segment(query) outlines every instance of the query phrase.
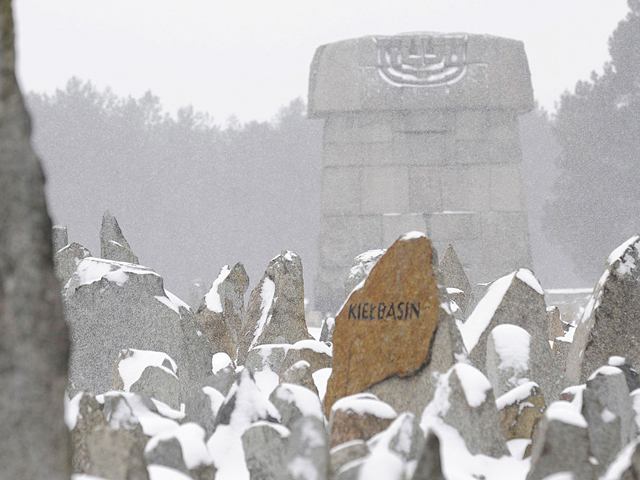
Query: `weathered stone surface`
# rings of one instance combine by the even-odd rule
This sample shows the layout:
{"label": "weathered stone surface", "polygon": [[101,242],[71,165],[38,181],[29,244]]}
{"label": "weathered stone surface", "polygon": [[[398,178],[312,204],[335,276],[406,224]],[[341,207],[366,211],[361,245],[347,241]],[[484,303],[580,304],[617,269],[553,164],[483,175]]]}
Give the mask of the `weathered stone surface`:
{"label": "weathered stone surface", "polygon": [[555,473],[564,472],[571,472],[576,479],[587,480],[592,480],[596,478],[593,466],[589,460],[590,452],[587,431],[587,424],[583,416],[569,402],[559,401],[550,405],[541,424],[538,440],[533,444],[531,466],[527,480],[541,480]]}
{"label": "weathered stone surface", "polygon": [[251,293],[242,330],[238,352],[238,362],[243,365],[248,351],[259,345],[268,344],[287,343],[292,344],[298,341],[312,338],[309,334],[305,323],[304,304],[304,290],[302,264],[301,260],[294,252],[284,251],[271,260],[262,279]]}
{"label": "weathered stone surface", "polygon": [[427,434],[426,439],[415,470],[412,480],[445,480],[442,470],[442,463],[440,453],[440,441],[436,433],[430,430]]}
{"label": "weathered stone surface", "polygon": [[312,373],[320,369],[331,367],[332,363],[332,347],[323,342],[314,340],[302,340],[292,345],[287,351],[281,367],[282,372],[294,364],[301,360],[309,362]]}
{"label": "weathered stone surface", "polygon": [[286,427],[269,422],[259,421],[246,430],[242,436],[242,441],[247,468],[249,471],[251,480],[279,480],[283,478],[282,469],[284,464],[291,432]]}
{"label": "weathered stone surface", "polygon": [[636,436],[637,429],[634,420],[634,413],[629,392],[623,372],[616,367],[606,366],[597,370],[588,380],[582,396],[582,413],[588,424],[588,433],[591,452],[598,461],[596,471],[600,474],[605,470],[620,450]]}
{"label": "weathered stone surface", "polygon": [[133,252],[122,232],[116,219],[108,210],[103,215],[100,233],[101,251],[101,257],[105,259],[136,264],[140,263],[137,257]]}
{"label": "weathered stone surface", "polygon": [[162,368],[155,366],[147,366],[144,370],[138,380],[132,384],[129,391],[133,393],[143,394],[161,401],[175,409],[179,409],[181,401],[181,387],[180,380],[166,368]]}
{"label": "weathered stone surface", "polygon": [[378,249],[374,250],[370,250],[359,255],[354,258],[353,263],[345,282],[345,295],[348,297],[356,286],[362,282],[369,274],[373,267],[386,251],[385,249]]}
{"label": "weathered stone surface", "polygon": [[267,369],[272,371],[279,375],[281,373],[283,364],[287,353],[291,345],[285,344],[265,344],[263,345],[259,345],[250,350],[247,355],[245,361],[245,368],[249,369],[252,373],[259,372]]}
{"label": "weathered stone surface", "polygon": [[276,388],[271,394],[269,398],[271,402],[280,412],[282,424],[290,428],[293,423],[300,418],[311,416],[323,421],[324,417],[321,405],[318,396],[308,389],[298,385],[283,383]]}
{"label": "weathered stone surface", "polygon": [[249,285],[249,278],[242,263],[238,263],[231,269],[227,266],[223,267],[208,293],[204,296],[196,313],[196,317],[206,338],[211,345],[214,352],[226,352],[232,359],[236,359],[239,337],[245,313],[244,302],[244,295]]}
{"label": "weathered stone surface", "polygon": [[[489,288],[460,330],[472,364],[482,371],[487,372],[488,365],[487,361],[488,339],[491,333],[497,325],[510,324],[526,330],[530,336],[530,351],[528,365],[532,380],[538,383],[547,401],[552,401],[557,398],[565,385],[563,374],[557,366],[547,339],[547,322],[544,292],[532,272],[526,269],[519,270],[496,280]],[[512,388],[508,387],[501,394]],[[508,343],[509,337],[503,339]]]}
{"label": "weathered stone surface", "polygon": [[564,336],[565,332],[562,326],[560,311],[557,306],[551,306],[547,308],[547,327],[548,337],[547,337],[549,341],[555,341],[556,338]]}
{"label": "weathered stone surface", "polygon": [[339,470],[344,466],[349,463],[367,456],[370,452],[366,442],[363,440],[351,440],[353,441],[345,442],[331,449],[329,453],[329,478],[335,478]]}
{"label": "weathered stone surface", "polygon": [[83,259],[91,256],[91,252],[80,244],[74,242],[74,243],[64,246],[59,250],[55,252],[53,257],[56,276],[60,282],[61,286],[64,286],[76,270],[79,264]]}
{"label": "weathered stone surface", "polygon": [[389,405],[379,400],[374,394],[363,393],[344,397],[333,404],[331,411],[329,424],[330,440],[331,447],[353,440],[367,440],[388,427],[397,416],[396,411]]}
{"label": "weathered stone surface", "polygon": [[466,310],[470,300],[471,292],[471,287],[469,281],[465,272],[452,245],[449,244],[441,258],[439,264],[440,281],[445,287],[460,290],[460,292],[448,292],[449,296],[460,308],[463,314]]}
{"label": "weathered stone surface", "polygon": [[566,374],[569,380],[574,383],[584,382],[589,375],[600,366],[606,364],[609,357],[618,355],[626,357],[634,364],[640,364],[640,333],[637,329],[640,317],[640,258],[638,250],[640,243],[640,236],[634,236],[611,253],[607,260],[605,271],[598,282],[588,303],[583,316],[577,327],[567,360]]}
{"label": "weathered stone surface", "polygon": [[441,300],[435,275],[436,254],[429,240],[423,235],[414,232],[399,238],[378,261],[361,288],[353,291],[336,318],[334,334],[332,374],[329,380],[325,401],[325,408],[328,413],[336,399],[360,392],[394,375],[405,377],[414,374],[428,363],[431,343],[438,323]]}
{"label": "weathered stone surface", "polygon": [[70,326],[73,345],[69,366],[72,393],[83,388],[98,394],[110,389],[112,367],[121,350],[127,348],[164,352],[177,362],[184,388],[188,389],[194,384],[199,384],[211,371],[211,353],[206,341],[198,335],[195,318],[178,298],[164,291],[162,278],[150,269],[130,264],[88,257],[81,262],[63,291],[66,309],[66,317]]}
{"label": "weathered stone surface", "polygon": [[63,318],[59,291],[60,287],[53,271],[51,225],[45,202],[43,172],[30,143],[31,123],[16,80],[13,17],[10,1],[3,1],[0,13],[0,141],[0,286],[0,412],[0,477],[9,479],[46,478],[50,480],[69,479],[70,470],[69,433],[64,423],[63,399],[66,382],[69,342],[67,326]]}
{"label": "weathered stone surface", "polygon": [[494,457],[500,457],[509,453],[506,444],[506,438],[500,424],[499,416],[490,382],[478,369],[466,364],[458,363],[446,373],[441,375],[433,398],[422,415],[421,428],[426,431],[440,420],[456,429],[464,440],[469,451],[473,454],[482,454]]}
{"label": "weathered stone surface", "polygon": [[288,383],[298,385],[308,389],[318,395],[318,391],[313,379],[311,367],[308,361],[304,360],[300,360],[280,374],[280,383]]}
{"label": "weathered stone surface", "polygon": [[319,341],[333,343],[333,334],[335,326],[335,317],[326,317],[322,324],[321,333],[319,339]]}
{"label": "weathered stone surface", "polygon": [[546,403],[543,394],[535,382],[528,382],[497,398],[496,404],[499,411],[500,423],[508,441],[516,438],[530,439],[533,437],[534,429],[539,419],[543,417],[546,409]]}
{"label": "weathered stone surface", "polygon": [[328,478],[329,466],[329,441],[323,421],[313,416],[305,416],[292,422],[288,449],[285,462],[286,474],[285,479],[290,480],[306,480],[310,478],[324,479]]}
{"label": "weathered stone surface", "polygon": [[68,236],[67,227],[58,225],[54,225],[52,228],[52,241],[53,251],[54,255],[62,248],[69,244],[68,240]]}
{"label": "weathered stone surface", "polygon": [[564,372],[566,369],[566,362],[570,348],[571,348],[571,342],[567,341],[566,337],[557,337],[554,342],[553,351],[555,360],[557,365],[560,370]]}

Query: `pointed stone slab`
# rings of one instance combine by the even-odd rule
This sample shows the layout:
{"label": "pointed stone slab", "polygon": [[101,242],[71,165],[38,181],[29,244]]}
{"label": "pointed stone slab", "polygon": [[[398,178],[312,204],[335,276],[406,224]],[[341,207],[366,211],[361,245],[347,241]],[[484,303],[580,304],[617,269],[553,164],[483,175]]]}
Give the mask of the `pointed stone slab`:
{"label": "pointed stone slab", "polygon": [[136,264],[140,264],[138,258],[133,252],[122,232],[116,219],[108,210],[103,215],[100,233],[101,251],[101,257],[105,259]]}
{"label": "pointed stone slab", "polygon": [[471,296],[471,285],[459,259],[452,245],[450,243],[439,261],[440,280],[444,286],[450,289],[456,289],[462,292],[451,292],[450,296],[459,306],[463,313],[466,312]]}
{"label": "pointed stone slab", "polygon": [[595,288],[586,308],[583,316],[577,327],[567,358],[566,376],[572,383],[582,383],[600,366],[606,364],[610,356],[624,356],[637,366],[640,362],[640,236],[634,236],[611,253],[606,262],[606,269]]}
{"label": "pointed stone slab", "polygon": [[375,384],[392,376],[406,377],[416,372],[427,363],[433,338],[438,320],[440,301],[435,271],[436,259],[435,251],[427,237],[417,232],[412,232],[399,238],[377,262],[362,287],[353,291],[336,317],[333,340],[334,344],[333,371],[329,380],[325,400],[325,409],[329,413],[334,402],[342,397],[361,392]]}

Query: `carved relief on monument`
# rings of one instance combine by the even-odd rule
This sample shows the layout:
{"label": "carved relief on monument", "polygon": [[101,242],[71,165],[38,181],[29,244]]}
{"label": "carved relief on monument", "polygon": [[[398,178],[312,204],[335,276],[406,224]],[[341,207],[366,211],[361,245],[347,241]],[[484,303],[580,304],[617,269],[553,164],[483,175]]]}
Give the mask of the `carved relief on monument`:
{"label": "carved relief on monument", "polygon": [[446,35],[375,37],[375,42],[377,46],[378,72],[385,81],[396,86],[427,87],[437,87],[451,85],[462,79],[467,71],[466,58],[467,36],[463,34]]}

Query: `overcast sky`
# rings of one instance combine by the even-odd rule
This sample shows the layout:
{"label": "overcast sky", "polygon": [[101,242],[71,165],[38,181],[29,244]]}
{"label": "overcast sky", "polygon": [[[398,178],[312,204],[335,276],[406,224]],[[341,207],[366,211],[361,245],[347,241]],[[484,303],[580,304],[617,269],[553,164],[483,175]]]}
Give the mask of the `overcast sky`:
{"label": "overcast sky", "polygon": [[148,90],[159,96],[165,108],[173,113],[180,106],[189,105],[213,115],[217,123],[223,123],[233,113],[242,121],[271,119],[282,105],[299,96],[306,98],[309,68],[315,49],[321,44],[364,35],[424,31],[484,33],[523,40],[529,60],[535,97],[550,110],[564,90],[573,88],[577,80],[587,78],[592,70],[599,70],[608,57],[607,40],[616,25],[627,14],[626,0],[281,0],[14,0],[16,19],[19,78],[23,89],[50,92],[62,87],[72,75],[93,82],[100,88],[111,87],[117,94],[139,96]]}

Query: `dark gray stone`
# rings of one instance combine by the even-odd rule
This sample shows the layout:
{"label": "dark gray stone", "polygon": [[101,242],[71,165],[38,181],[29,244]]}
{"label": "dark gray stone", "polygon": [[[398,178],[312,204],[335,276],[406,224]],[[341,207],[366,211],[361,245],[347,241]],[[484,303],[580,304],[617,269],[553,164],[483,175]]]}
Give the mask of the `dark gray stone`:
{"label": "dark gray stone", "polygon": [[174,438],[169,438],[165,440],[161,440],[155,444],[154,448],[150,449],[145,449],[145,458],[148,465],[155,464],[166,466],[182,472],[189,475],[189,471],[186,466],[183,458],[182,447],[178,439]]}
{"label": "dark gray stone", "polygon": [[590,461],[589,440],[586,427],[586,422],[579,412],[566,402],[556,402],[548,408],[545,418],[541,421],[538,437],[534,442],[532,450],[531,468],[527,476],[527,480],[542,480],[553,474],[561,472],[571,472],[576,479],[587,480],[592,480],[596,478],[594,468]]}
{"label": "dark gray stone", "polygon": [[91,252],[80,244],[74,242],[71,244],[63,247],[54,253],[54,263],[56,276],[60,282],[61,286],[64,286],[76,270],[78,265],[83,259],[91,256]]}
{"label": "dark gray stone", "polygon": [[178,378],[164,369],[156,366],[148,366],[143,371],[139,379],[132,384],[129,391],[133,393],[143,394],[161,401],[165,403],[174,409],[179,409],[181,401],[181,384]]}
{"label": "dark gray stone", "polygon": [[411,480],[445,480],[442,470],[442,462],[440,454],[440,441],[437,435],[433,431],[429,430],[415,470]]}
{"label": "dark gray stone", "polygon": [[215,427],[215,421],[219,408],[224,402],[224,395],[217,390],[211,387],[205,387],[201,388],[194,388],[187,397],[185,404],[185,421],[197,423],[205,430],[205,439],[207,439],[213,434]]}
{"label": "dark gray stone", "polygon": [[440,376],[433,400],[427,407],[424,412],[421,425],[424,430],[428,429],[434,422],[433,418],[440,419],[457,430],[465,442],[469,451],[473,454],[482,454],[498,458],[509,453],[506,444],[506,438],[501,426],[493,392],[490,382],[478,369],[466,364],[458,363],[445,374]]}
{"label": "dark gray stone", "polygon": [[105,259],[136,264],[140,263],[137,257],[133,252],[122,232],[116,219],[108,210],[103,215],[100,233],[101,253],[101,257]]}
{"label": "dark gray stone", "polygon": [[16,79],[13,16],[10,1],[4,1],[0,13],[0,30],[2,37],[0,48],[0,226],[0,433],[0,478],[61,480],[70,478],[69,432],[64,422],[64,391],[67,381],[67,364],[69,345],[67,326],[63,318],[59,284],[53,271],[51,225],[46,206],[43,171],[30,143],[31,125]]}
{"label": "dark gray stone", "polygon": [[640,255],[638,251],[640,244],[640,236],[634,236],[611,253],[607,260],[605,271],[598,282],[586,307],[584,314],[577,327],[567,360],[566,376],[572,383],[581,383],[600,366],[606,364],[610,356],[622,356],[627,358],[634,364],[640,364],[640,304]]}
{"label": "dark gray stone", "polygon": [[67,227],[58,225],[54,225],[52,228],[52,241],[53,251],[54,255],[62,248],[69,244],[68,239]]}
{"label": "dark gray stone", "polygon": [[461,328],[462,337],[469,352],[469,359],[475,367],[486,373],[488,368],[487,359],[488,338],[495,327],[504,324],[511,324],[522,328],[530,334],[530,355],[529,368],[532,378],[540,387],[548,402],[556,400],[567,382],[556,363],[547,339],[547,319],[544,293],[531,271],[526,269],[520,269],[499,279],[494,282]]}
{"label": "dark gray stone", "polygon": [[245,454],[245,459],[247,467],[249,471],[251,480],[280,480],[283,476],[283,466],[285,462],[289,441],[290,431],[284,426],[262,421],[254,423],[251,427],[246,430],[242,436],[242,442]]}
{"label": "dark gray stone", "polygon": [[312,339],[308,332],[305,320],[304,291],[302,263],[299,256],[289,251],[285,251],[271,260],[262,279],[251,293],[239,342],[238,357],[238,362],[243,365],[248,351],[259,345],[284,343],[293,344],[301,340]]}
{"label": "dark gray stone", "polygon": [[[440,281],[444,287],[446,287],[450,298],[459,306],[463,315],[466,311],[471,298],[471,287],[469,281],[465,272],[452,245],[450,243],[446,249],[439,262]],[[461,292],[453,292],[448,289],[456,289]]]}
{"label": "dark gray stone", "polygon": [[214,353],[225,352],[234,360],[239,343],[239,338],[245,313],[244,297],[249,285],[249,278],[242,263],[238,263],[231,269],[227,266],[223,267],[218,277],[213,283],[209,292],[203,297],[196,313],[196,317],[206,338],[212,346]]}
{"label": "dark gray stone", "polygon": [[345,282],[345,297],[348,297],[356,286],[366,279],[371,270],[386,251],[386,249],[374,249],[360,254],[354,258],[353,263]]}

